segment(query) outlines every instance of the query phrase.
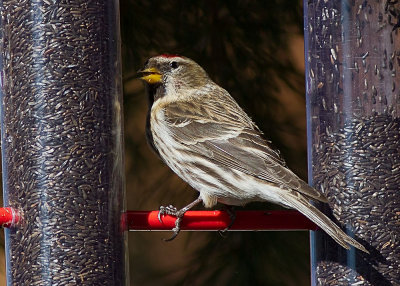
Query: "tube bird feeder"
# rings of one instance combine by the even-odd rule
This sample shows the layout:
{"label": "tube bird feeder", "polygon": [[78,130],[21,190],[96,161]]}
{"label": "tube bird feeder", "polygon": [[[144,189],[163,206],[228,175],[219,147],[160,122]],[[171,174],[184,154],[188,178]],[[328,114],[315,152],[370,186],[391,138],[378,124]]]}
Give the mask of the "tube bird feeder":
{"label": "tube bird feeder", "polygon": [[321,1],[304,1],[307,110],[308,124],[309,174],[313,185],[328,197],[330,208],[326,209],[348,232],[367,247],[371,255],[363,254],[356,250],[346,251],[337,245],[325,235],[318,232],[312,235],[312,285],[400,285],[400,279],[400,137],[400,40],[399,36],[400,20],[400,3],[396,1],[369,1],[359,0]]}
{"label": "tube bird feeder", "polygon": [[119,19],[118,0],[85,1],[76,0],[58,1],[22,1],[6,0],[1,2],[1,127],[3,179],[3,186],[5,205],[13,207],[19,214],[19,222],[13,227],[5,230],[7,285],[125,285],[127,278],[125,252],[126,234],[121,227],[120,221],[125,202],[123,151]]}

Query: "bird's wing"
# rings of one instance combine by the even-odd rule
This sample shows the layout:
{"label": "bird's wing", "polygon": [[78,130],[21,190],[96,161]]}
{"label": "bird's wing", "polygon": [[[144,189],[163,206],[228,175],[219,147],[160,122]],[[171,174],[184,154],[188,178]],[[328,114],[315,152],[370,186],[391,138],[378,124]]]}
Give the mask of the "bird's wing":
{"label": "bird's wing", "polygon": [[[171,130],[171,134],[175,134],[178,141],[186,145],[190,145],[194,156],[203,156],[225,166],[245,173],[283,188],[296,190],[309,197],[322,201],[326,201],[323,195],[309,186],[286,167],[285,163],[277,151],[270,147],[269,141],[265,140],[260,132],[251,120],[237,104],[232,99],[222,102],[214,101],[211,97],[206,100],[195,103],[187,102],[172,103],[164,107],[164,114]],[[206,105],[200,103],[206,101]]]}

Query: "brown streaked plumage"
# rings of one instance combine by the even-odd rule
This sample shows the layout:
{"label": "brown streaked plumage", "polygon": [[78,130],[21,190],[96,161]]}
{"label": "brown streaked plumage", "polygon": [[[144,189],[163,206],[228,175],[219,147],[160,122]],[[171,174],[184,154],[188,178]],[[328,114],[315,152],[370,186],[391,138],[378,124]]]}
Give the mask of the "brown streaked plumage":
{"label": "brown streaked plumage", "polygon": [[149,59],[141,73],[141,78],[146,84],[150,105],[147,127],[147,133],[150,144],[165,163],[184,180],[200,193],[199,198],[188,206],[178,211],[172,207],[165,208],[161,207],[161,212],[176,215],[177,221],[173,238],[178,234],[181,219],[185,211],[201,201],[208,209],[219,202],[229,205],[241,205],[255,201],[270,201],[299,211],[313,221],[347,250],[351,244],[364,252],[368,252],[361,244],[348,236],[333,222],[310,203],[309,199],[327,202],[325,197],[298,177],[288,168],[278,152],[272,148],[261,132],[250,118],[240,107],[227,91],[215,84],[198,64],[187,58],[174,55],[162,55]]}

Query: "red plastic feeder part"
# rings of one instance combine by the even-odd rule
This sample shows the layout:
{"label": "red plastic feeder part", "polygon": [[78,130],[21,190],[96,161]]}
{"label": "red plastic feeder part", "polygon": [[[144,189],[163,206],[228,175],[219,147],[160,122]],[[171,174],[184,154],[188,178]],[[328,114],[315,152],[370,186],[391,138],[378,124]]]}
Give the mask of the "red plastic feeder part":
{"label": "red plastic feeder part", "polygon": [[[267,231],[290,230],[318,230],[317,226],[300,213],[296,211],[286,210],[276,210],[274,211],[237,211],[235,220],[233,224],[229,229],[231,231]],[[187,211],[184,216],[181,225],[181,230],[192,231],[215,231],[227,229],[231,221],[229,214],[225,211]],[[162,223],[158,219],[158,211],[127,211],[125,219],[126,221],[126,229],[132,231],[150,231],[171,230],[175,225],[175,217],[168,215],[162,216]]]}
{"label": "red plastic feeder part", "polygon": [[20,218],[18,211],[17,211],[11,207],[2,207],[4,208],[0,208],[0,225],[3,227],[10,227],[15,226],[18,222]]}

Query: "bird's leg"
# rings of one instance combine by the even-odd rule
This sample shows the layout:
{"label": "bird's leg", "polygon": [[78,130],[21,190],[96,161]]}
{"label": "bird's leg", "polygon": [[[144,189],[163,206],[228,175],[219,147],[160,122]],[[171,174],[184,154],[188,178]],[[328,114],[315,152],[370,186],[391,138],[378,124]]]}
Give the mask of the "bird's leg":
{"label": "bird's leg", "polygon": [[161,216],[166,214],[171,215],[176,217],[175,225],[176,226],[172,229],[173,233],[172,237],[168,239],[163,239],[166,241],[171,241],[179,234],[180,230],[180,225],[183,217],[185,213],[193,207],[203,201],[202,200],[200,196],[197,199],[186,206],[179,210],[177,210],[174,206],[170,205],[166,207],[161,206],[160,209],[158,216],[159,221],[162,222],[161,220]]}
{"label": "bird's leg", "polygon": [[224,229],[219,231],[219,234],[222,236],[224,236],[225,232],[227,232],[232,226],[235,221],[236,217],[236,213],[234,209],[234,206],[226,205],[224,205],[224,208],[228,214],[230,219],[230,222],[228,226]]}

